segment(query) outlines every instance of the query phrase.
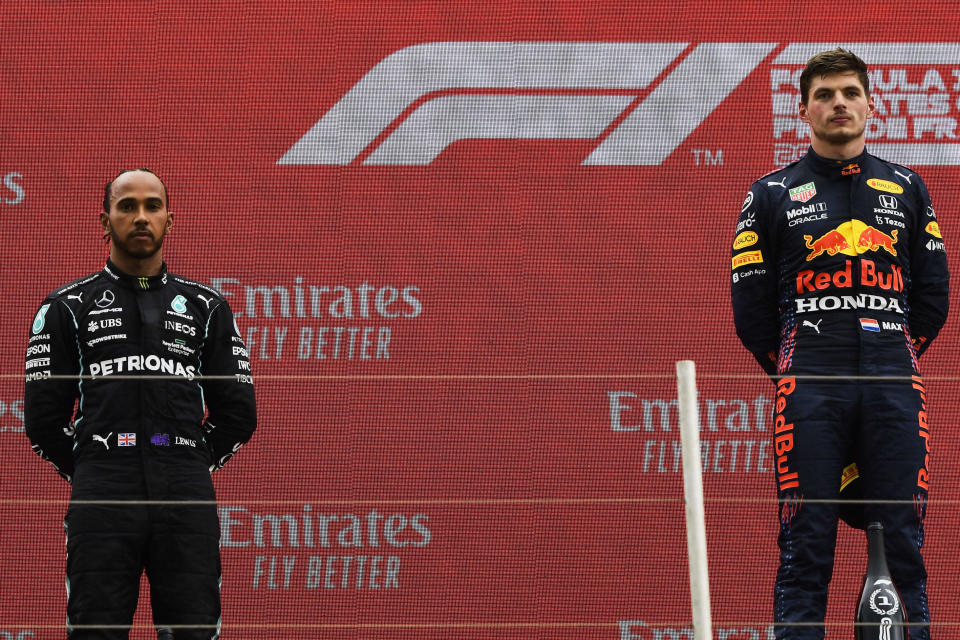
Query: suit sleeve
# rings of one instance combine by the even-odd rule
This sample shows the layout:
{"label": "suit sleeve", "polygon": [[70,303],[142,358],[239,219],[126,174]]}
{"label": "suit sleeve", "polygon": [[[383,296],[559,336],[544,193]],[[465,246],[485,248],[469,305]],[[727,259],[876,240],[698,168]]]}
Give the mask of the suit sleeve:
{"label": "suit sleeve", "polygon": [[764,190],[759,184],[754,184],[744,200],[738,222],[731,255],[731,293],[736,331],[743,345],[750,351],[767,374],[774,376],[777,372],[777,352],[779,348],[779,323],[776,244]]}
{"label": "suit sleeve", "polygon": [[24,429],[33,449],[41,458],[50,462],[61,476],[69,482],[74,470],[73,450],[74,444],[72,420],[76,401],[79,396],[79,375],[81,370],[76,325],[72,312],[62,300],[48,298],[40,308],[34,318],[26,351],[24,405]]}
{"label": "suit sleeve", "polygon": [[201,380],[208,416],[204,425],[206,441],[212,452],[211,472],[220,469],[252,435],[256,427],[256,406],[253,384],[248,355],[228,304],[223,300],[213,311],[208,319],[202,354],[201,371]]}
{"label": "suit sleeve", "polygon": [[915,221],[910,250],[910,274],[911,280],[908,301],[910,309],[908,319],[911,337],[919,355],[928,347],[945,323],[949,306],[949,275],[944,243],[928,191],[922,180],[918,177],[919,205],[914,213]]}

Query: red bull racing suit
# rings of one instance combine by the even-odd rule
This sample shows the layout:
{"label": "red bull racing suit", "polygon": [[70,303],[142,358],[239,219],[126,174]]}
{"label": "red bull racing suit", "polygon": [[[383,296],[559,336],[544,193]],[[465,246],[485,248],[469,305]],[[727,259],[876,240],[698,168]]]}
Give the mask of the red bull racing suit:
{"label": "red bull racing suit", "polygon": [[851,459],[858,463],[863,499],[892,502],[864,505],[866,520],[883,522],[889,569],[904,601],[912,640],[929,639],[925,565],[920,552],[929,479],[929,427],[926,417],[926,396],[917,361],[945,323],[948,307],[948,267],[940,230],[924,181],[912,170],[865,153],[844,162],[823,158],[810,149],[803,158],[754,182],[743,203],[732,250],[732,297],[737,335],[776,382],[774,426],[775,471],[780,503],[780,561],[774,593],[775,622],[778,638],[824,638],[823,623],[837,531],[838,505],[834,502],[839,496],[841,472]]}
{"label": "red bull racing suit", "polygon": [[158,625],[179,625],[176,638],[216,638],[219,632],[220,600],[219,526],[211,477],[250,437],[255,427],[255,401],[247,353],[227,302],[213,289],[166,272],[150,277],[129,277],[109,261],[103,271],[66,285],[48,296],[34,318],[27,347],[24,416],[25,430],[35,450],[72,484],[71,502],[65,520],[67,539],[67,624],[70,638],[127,638],[137,603],[141,573],[145,570],[149,578],[154,621]]}

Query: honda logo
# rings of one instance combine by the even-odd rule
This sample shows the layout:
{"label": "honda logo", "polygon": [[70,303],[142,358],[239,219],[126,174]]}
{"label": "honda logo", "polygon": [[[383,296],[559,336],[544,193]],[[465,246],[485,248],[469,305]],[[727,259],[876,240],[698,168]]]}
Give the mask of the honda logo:
{"label": "honda logo", "polygon": [[882,206],[888,209],[897,209],[897,198],[893,196],[887,195],[879,195],[879,200]]}

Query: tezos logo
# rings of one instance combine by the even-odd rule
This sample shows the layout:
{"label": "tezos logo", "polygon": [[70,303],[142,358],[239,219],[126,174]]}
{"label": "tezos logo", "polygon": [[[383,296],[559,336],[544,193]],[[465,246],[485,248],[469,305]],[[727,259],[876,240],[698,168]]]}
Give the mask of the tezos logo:
{"label": "tezos logo", "polygon": [[44,304],[38,311],[32,325],[32,330],[33,334],[37,334],[41,332],[45,324],[45,315],[51,304]]}
{"label": "tezos logo", "polygon": [[171,301],[171,309],[178,313],[185,313],[187,309],[186,308],[186,299],[182,295],[178,295]]}

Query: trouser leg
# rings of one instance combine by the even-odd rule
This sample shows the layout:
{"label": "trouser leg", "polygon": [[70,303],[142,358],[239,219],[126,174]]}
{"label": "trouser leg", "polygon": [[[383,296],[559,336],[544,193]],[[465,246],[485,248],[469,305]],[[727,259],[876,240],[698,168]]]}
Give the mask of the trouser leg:
{"label": "trouser leg", "polygon": [[928,460],[929,426],[926,419],[924,386],[919,376],[908,382],[877,382],[863,386],[863,409],[857,457],[865,499],[882,501],[865,507],[867,521],[878,521],[883,524],[886,556],[891,575],[904,603],[910,627],[910,640],[928,640],[930,619],[926,591],[927,576],[921,551],[924,533],[923,526],[929,481]]}
{"label": "trouser leg", "polygon": [[[148,544],[147,572],[150,583],[154,622],[159,627],[173,627],[173,636],[178,640],[211,640],[219,637],[220,611],[220,589],[219,522],[215,505],[187,506],[165,505],[154,508],[154,528]],[[197,628],[176,628],[194,624]]]}
{"label": "trouser leg", "polygon": [[775,469],[778,488],[780,527],[778,539],[780,560],[774,592],[775,636],[780,639],[803,640],[823,639],[828,589],[832,574],[837,530],[838,508],[837,503],[813,501],[838,499],[842,467],[850,449],[849,425],[855,396],[851,398],[849,385],[832,381],[828,383],[783,378],[779,381],[775,401],[774,437]]}
{"label": "trouser leg", "polygon": [[[138,600],[140,579],[143,568],[143,552],[147,524],[146,511],[143,506],[70,505],[65,520],[67,557],[68,623],[68,639],[73,640],[118,640],[127,638]],[[92,628],[74,628],[79,626]]]}

